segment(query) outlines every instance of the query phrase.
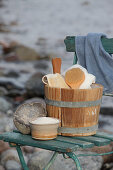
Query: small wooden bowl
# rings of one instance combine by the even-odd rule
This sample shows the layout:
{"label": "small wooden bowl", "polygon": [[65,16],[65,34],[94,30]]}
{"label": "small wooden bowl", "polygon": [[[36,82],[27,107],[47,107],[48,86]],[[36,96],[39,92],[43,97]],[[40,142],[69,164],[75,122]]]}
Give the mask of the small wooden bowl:
{"label": "small wooden bowl", "polygon": [[[40,140],[49,140],[53,139],[57,137],[57,133],[58,133],[57,131],[60,121],[59,119],[47,117],[40,117],[35,120],[30,122],[31,130],[31,132],[32,138]],[[39,120],[38,121],[38,122],[35,121]]]}

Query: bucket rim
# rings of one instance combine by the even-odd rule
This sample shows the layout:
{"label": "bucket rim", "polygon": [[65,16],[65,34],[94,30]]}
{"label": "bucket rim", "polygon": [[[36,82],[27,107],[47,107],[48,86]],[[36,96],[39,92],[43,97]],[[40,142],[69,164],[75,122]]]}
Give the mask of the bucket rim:
{"label": "bucket rim", "polygon": [[69,88],[68,90],[68,88],[64,88],[52,87],[46,84],[45,87],[59,90],[60,89],[61,90],[65,89],[64,90],[70,91],[71,90],[83,92],[81,91],[91,91],[98,88],[103,89],[103,85],[96,83],[94,83],[90,86],[94,88],[86,89],[73,89]]}

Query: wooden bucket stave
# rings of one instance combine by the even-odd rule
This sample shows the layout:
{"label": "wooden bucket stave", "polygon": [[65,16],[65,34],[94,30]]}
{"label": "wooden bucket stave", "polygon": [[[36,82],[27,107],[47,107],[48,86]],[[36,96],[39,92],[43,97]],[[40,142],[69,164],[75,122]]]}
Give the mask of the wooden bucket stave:
{"label": "wooden bucket stave", "polygon": [[95,134],[98,127],[98,118],[100,109],[100,105],[103,91],[103,86],[97,84],[93,84],[92,87],[92,89],[67,89],[53,88],[46,85],[45,88],[46,107],[48,114],[48,116],[57,118],[61,120],[59,131],[60,136],[61,135],[68,136],[86,136],[90,135]]}

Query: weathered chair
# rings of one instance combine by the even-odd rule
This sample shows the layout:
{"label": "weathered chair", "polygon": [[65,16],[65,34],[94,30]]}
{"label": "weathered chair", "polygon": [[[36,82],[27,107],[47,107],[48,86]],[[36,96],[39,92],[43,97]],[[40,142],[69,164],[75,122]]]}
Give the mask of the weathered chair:
{"label": "weathered chair", "polygon": [[43,170],[45,170],[49,169],[49,168],[55,159],[58,154],[62,154],[66,159],[66,155],[70,158],[74,160],[75,163],[78,170],[82,170],[82,168],[81,166],[78,158],[82,156],[97,156],[102,155],[113,154],[113,152],[104,153],[100,154],[83,154],[77,155],[75,154],[77,150],[81,149],[80,148],[84,149],[89,148],[91,148],[95,146],[102,146],[110,144],[110,142],[113,142],[113,135],[106,133],[102,132],[98,132],[94,135],[93,136],[81,137],[67,137],[59,136],[55,139],[49,141],[45,141],[35,140],[29,135],[24,135],[18,132],[19,131],[15,131],[13,132],[6,132],[2,134],[0,134],[0,140],[2,140],[9,143],[11,147],[15,147],[18,153],[20,160],[22,166],[24,170],[29,170],[29,169],[26,164],[24,159],[23,154],[21,150],[21,146],[30,146],[44,149],[54,151],[54,153],[52,157],[47,165]]}
{"label": "weathered chair", "polygon": [[[8,132],[1,134],[0,135],[0,140],[2,140],[9,143],[11,147],[16,147],[20,160],[21,163],[24,170],[28,170],[28,168],[24,160],[24,158],[20,147],[23,146],[27,145],[28,146],[36,147],[48,150],[54,151],[54,153],[52,157],[47,165],[44,169],[47,170],[51,165],[55,159],[58,154],[63,154],[64,158],[66,158],[65,156],[66,154],[69,158],[73,159],[76,164],[77,169],[80,170],[82,169],[78,158],[82,156],[90,156],[90,154],[86,154],[78,155],[75,154],[76,150],[82,149],[91,148],[95,146],[102,146],[110,144],[110,142],[113,142],[113,135],[107,133],[101,132],[98,131],[95,135],[84,137],[69,137],[59,136],[55,139],[48,141],[42,141],[31,139],[33,138],[29,135],[24,135],[18,132],[18,131],[14,131],[12,132]],[[75,37],[65,37],[67,38],[63,41],[65,42],[67,51],[71,52],[75,52]],[[111,55],[113,52],[113,39],[102,38],[102,43],[106,51],[110,53]],[[109,154],[113,154],[113,152],[107,152],[109,153],[95,154],[91,154],[92,156],[96,156]],[[77,57],[75,57],[74,60],[74,65],[77,61]]]}
{"label": "weathered chair", "polygon": [[[67,36],[64,41],[64,42],[66,46],[66,51],[69,52],[74,52],[75,53],[74,57],[73,64],[76,64],[78,59],[77,58],[75,47],[76,47],[75,40],[76,37],[74,36]],[[101,39],[103,47],[104,47],[105,51],[109,53],[109,54],[113,54],[113,38],[109,38],[111,39],[103,37]],[[102,95],[107,96],[112,96],[113,98],[113,93],[105,93]]]}
{"label": "weathered chair", "polygon": [[[77,37],[73,36],[67,36],[64,41],[64,42],[66,46],[66,51],[69,52],[75,52],[75,55],[73,64],[76,64],[77,63],[77,59],[75,47],[76,46],[75,42],[75,38]],[[101,42],[102,40],[102,44],[106,52],[110,53],[108,54],[113,54],[113,38],[109,39],[104,37],[102,37]]]}

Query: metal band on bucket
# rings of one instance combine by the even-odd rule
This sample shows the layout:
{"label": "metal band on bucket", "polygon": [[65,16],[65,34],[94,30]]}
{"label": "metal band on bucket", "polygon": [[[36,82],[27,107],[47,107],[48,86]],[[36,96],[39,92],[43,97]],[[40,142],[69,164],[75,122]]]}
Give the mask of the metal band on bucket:
{"label": "metal band on bucket", "polygon": [[98,130],[98,124],[95,125],[90,127],[85,127],[75,128],[63,127],[59,127],[58,129],[58,133],[66,133],[77,134],[84,133],[88,133]]}
{"label": "metal band on bucket", "polygon": [[96,106],[100,104],[101,104],[101,99],[94,101],[90,101],[80,102],[82,101],[78,102],[73,102],[59,101],[52,100],[45,98],[45,100],[46,104],[58,107],[62,107],[73,108],[78,108],[87,107]]}

